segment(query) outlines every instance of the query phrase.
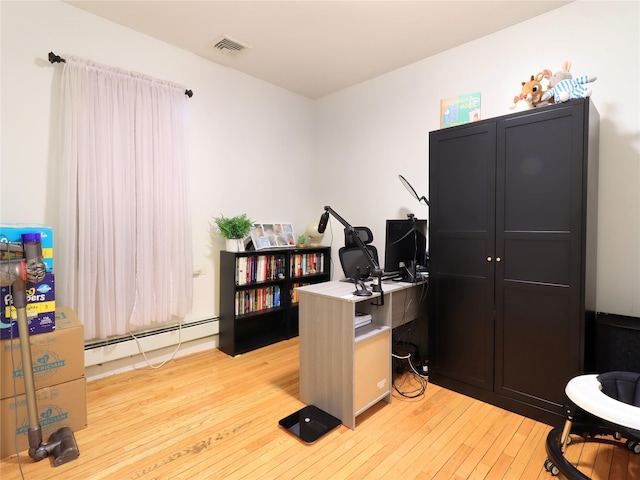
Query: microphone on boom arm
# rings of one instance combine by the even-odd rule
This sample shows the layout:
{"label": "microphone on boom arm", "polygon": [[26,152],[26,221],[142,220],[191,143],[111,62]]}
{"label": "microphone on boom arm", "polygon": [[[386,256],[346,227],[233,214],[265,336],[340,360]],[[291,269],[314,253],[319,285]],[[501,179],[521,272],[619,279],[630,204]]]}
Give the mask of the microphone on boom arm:
{"label": "microphone on boom arm", "polygon": [[321,216],[319,221],[318,228],[318,233],[324,233],[325,230],[328,223],[330,214],[328,210],[326,210]]}
{"label": "microphone on boom arm", "polygon": [[[324,207],[325,212],[321,216],[318,227],[318,233],[324,233],[331,213],[345,228],[345,234],[351,234],[355,242],[363,254],[365,259],[369,265],[367,268],[372,272],[374,279],[371,291],[380,293],[380,305],[384,305],[384,297],[381,282],[382,270],[375,259],[367,248],[363,241],[353,227],[343,218],[329,206]],[[370,296],[370,294],[365,287],[363,292],[357,288],[354,294],[364,296],[366,291]],[[359,284],[356,281],[356,286]]]}

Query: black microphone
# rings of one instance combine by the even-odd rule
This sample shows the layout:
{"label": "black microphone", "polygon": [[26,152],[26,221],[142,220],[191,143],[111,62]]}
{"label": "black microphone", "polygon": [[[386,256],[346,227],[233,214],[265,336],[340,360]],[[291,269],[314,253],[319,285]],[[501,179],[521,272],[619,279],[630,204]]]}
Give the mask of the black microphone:
{"label": "black microphone", "polygon": [[329,220],[329,215],[330,215],[328,211],[325,211],[321,216],[319,221],[318,228],[318,233],[319,233],[323,234],[326,229],[327,224]]}

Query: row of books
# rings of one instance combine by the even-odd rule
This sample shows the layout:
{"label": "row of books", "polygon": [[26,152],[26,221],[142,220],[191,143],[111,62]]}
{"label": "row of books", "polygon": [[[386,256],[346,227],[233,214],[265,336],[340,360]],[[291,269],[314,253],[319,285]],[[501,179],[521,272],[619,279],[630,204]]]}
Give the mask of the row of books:
{"label": "row of books", "polygon": [[[236,258],[236,285],[244,285],[281,279],[285,279],[286,267],[286,258],[284,254],[274,254],[270,255],[244,256]],[[324,272],[324,253],[304,253],[291,255],[291,277],[297,277],[316,274]]]}
{"label": "row of books", "polygon": [[243,285],[280,279],[284,278],[286,272],[285,257],[283,254],[275,254],[273,255],[267,255],[240,257],[236,258],[236,285]]}
{"label": "row of books", "polygon": [[298,303],[299,301],[299,294],[295,289],[298,287],[309,285],[308,283],[294,283],[293,285],[292,283],[291,294],[291,300],[292,304]]}
{"label": "row of books", "polygon": [[302,276],[316,274],[324,272],[324,253],[305,253],[303,254],[295,254],[291,256],[291,277],[300,277]]}
{"label": "row of books", "polygon": [[241,315],[277,307],[281,305],[280,291],[280,287],[276,285],[266,287],[235,292],[235,315]]}

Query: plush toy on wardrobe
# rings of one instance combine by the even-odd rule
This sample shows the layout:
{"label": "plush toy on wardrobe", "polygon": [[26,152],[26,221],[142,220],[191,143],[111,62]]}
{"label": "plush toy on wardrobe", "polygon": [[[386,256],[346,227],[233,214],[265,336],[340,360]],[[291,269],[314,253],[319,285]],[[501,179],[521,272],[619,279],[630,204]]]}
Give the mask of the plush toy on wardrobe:
{"label": "plush toy on wardrobe", "polygon": [[538,72],[537,76],[531,75],[530,80],[522,83],[521,93],[515,96],[513,105],[509,108],[519,111],[532,109],[543,103],[548,103],[542,100],[544,88],[541,82],[543,81],[545,72]]}
{"label": "plush toy on wardrobe", "polygon": [[553,103],[561,103],[572,99],[585,98],[591,96],[592,90],[586,85],[597,80],[596,76],[583,75],[574,79],[570,72],[571,62],[567,60],[562,65],[562,69],[552,74],[551,70],[547,69],[544,70],[544,77],[548,80],[550,88],[543,95],[541,100]]}

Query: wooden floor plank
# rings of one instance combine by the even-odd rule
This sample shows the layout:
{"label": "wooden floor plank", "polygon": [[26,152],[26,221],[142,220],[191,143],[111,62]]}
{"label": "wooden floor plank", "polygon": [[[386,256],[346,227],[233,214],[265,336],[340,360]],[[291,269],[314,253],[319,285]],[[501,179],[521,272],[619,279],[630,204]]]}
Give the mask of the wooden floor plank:
{"label": "wooden floor plank", "polygon": [[[55,479],[76,480],[209,480],[263,480],[347,479],[351,480],[426,479],[451,480],[474,479],[554,479],[543,467],[546,456],[544,444],[551,427],[434,385],[428,385],[425,394],[416,399],[406,399],[395,393],[392,403],[380,402],[357,417],[355,430],[340,426],[311,445],[305,444],[278,424],[279,420],[305,406],[299,400],[298,338],[231,358],[217,349],[176,359],[159,369],[145,368],[90,382],[87,387],[88,427],[75,433],[80,452],[78,460],[54,469],[48,459],[35,464],[23,451],[20,457],[24,478],[42,480]],[[586,442],[578,437],[569,445],[566,456],[596,480],[640,480],[640,455],[633,454],[625,446]],[[19,480],[21,476],[17,455],[0,460],[0,477],[4,480]],[[405,376],[403,388],[411,388]]]}

